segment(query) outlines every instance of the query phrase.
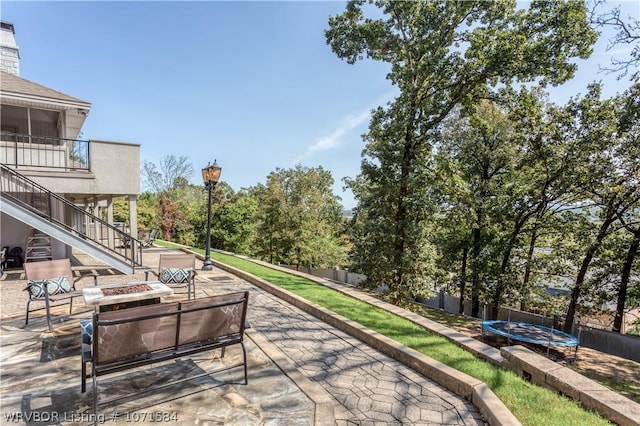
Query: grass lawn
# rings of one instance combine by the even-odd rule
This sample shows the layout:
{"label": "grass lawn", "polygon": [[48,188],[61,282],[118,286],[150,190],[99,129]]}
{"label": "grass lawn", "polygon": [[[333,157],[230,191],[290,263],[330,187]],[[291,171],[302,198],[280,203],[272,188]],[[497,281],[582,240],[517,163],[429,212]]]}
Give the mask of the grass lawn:
{"label": "grass lawn", "polygon": [[596,413],[587,411],[576,402],[552,391],[530,383],[523,380],[513,373],[492,365],[479,359],[440,336],[431,333],[410,321],[301,277],[274,270],[237,257],[212,252],[211,258],[218,261],[250,273],[336,313],[350,319],[456,369],[485,382],[524,425],[539,426],[584,425],[604,425],[611,424]]}

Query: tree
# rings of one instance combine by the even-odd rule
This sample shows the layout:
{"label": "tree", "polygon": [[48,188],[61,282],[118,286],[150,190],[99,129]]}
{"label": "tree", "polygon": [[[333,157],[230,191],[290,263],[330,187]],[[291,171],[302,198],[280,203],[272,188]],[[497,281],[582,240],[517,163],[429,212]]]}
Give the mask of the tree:
{"label": "tree", "polygon": [[590,265],[607,237],[614,230],[613,225],[640,202],[640,150],[638,134],[638,122],[629,116],[629,107],[635,112],[631,117],[637,116],[640,85],[636,85],[624,94],[612,99],[600,100],[601,90],[599,85],[593,84],[584,98],[570,102],[567,106],[576,120],[574,132],[581,141],[582,153],[585,157],[582,168],[576,170],[577,190],[581,191],[585,198],[597,208],[597,219],[593,223],[592,231],[586,240],[584,254],[571,293],[571,297],[564,324],[564,331],[571,332],[575,315]]}
{"label": "tree", "polygon": [[[504,275],[517,232],[512,233],[511,239],[507,237],[509,225],[512,220],[513,190],[515,186],[515,165],[518,160],[518,150],[515,144],[515,133],[513,125],[505,114],[494,104],[486,101],[479,104],[475,112],[467,118],[456,117],[444,122],[439,150],[442,157],[449,157],[452,171],[458,178],[455,186],[449,184],[448,205],[468,221],[464,233],[467,237],[468,257],[463,260],[469,261],[471,285],[472,315],[478,316],[481,295],[487,291],[486,298],[493,298],[494,305],[498,306],[502,301],[505,290]],[[489,295],[486,283],[493,283],[493,295]],[[506,258],[499,263],[501,249],[504,251]],[[508,248],[502,247],[508,239]]]}
{"label": "tree", "polygon": [[[175,201],[176,214],[170,216],[174,221],[172,235],[172,241],[189,246],[204,247],[205,243],[206,223],[206,212],[207,193],[202,185],[192,185],[181,178],[176,180],[176,184],[173,189],[169,192],[171,200]],[[221,181],[220,186],[224,185]]]}
{"label": "tree", "polygon": [[113,199],[113,218],[114,222],[120,222],[127,223],[129,220],[129,208],[127,200],[123,197],[118,197]]}
{"label": "tree", "polygon": [[183,217],[182,212],[179,207],[177,198],[174,191],[185,186],[193,173],[193,167],[186,156],[175,157],[174,154],[161,158],[158,168],[154,163],[144,161],[142,170],[143,182],[145,186],[155,192],[158,198],[160,217],[159,223],[165,240],[172,241],[172,236]]}
{"label": "tree", "polygon": [[367,143],[361,168],[361,178],[350,181],[359,204],[358,214],[366,231],[355,239],[354,260],[361,265],[376,269],[362,271],[388,285],[395,304],[403,297],[412,297],[424,287],[424,272],[430,268],[430,248],[426,241],[429,219],[435,212],[427,189],[434,178],[431,168],[432,142],[439,125],[455,107],[470,108],[481,100],[499,95],[495,89],[499,83],[508,86],[515,81],[528,82],[538,79],[543,83],[559,84],[571,78],[576,68],[569,58],[589,56],[596,35],[588,24],[584,4],[573,2],[534,2],[528,10],[516,8],[514,1],[476,2],[393,2],[383,1],[367,2],[379,8],[366,17],[366,1],[350,1],[342,14],[330,18],[326,38],[334,53],[351,64],[366,57],[391,64],[388,80],[400,89],[400,94],[386,109],[380,108],[374,112],[368,132],[364,137]]}
{"label": "tree", "polygon": [[[611,60],[611,67],[605,67],[603,70],[614,73],[619,73],[619,78],[626,76],[633,68],[637,68],[640,64],[640,20],[631,16],[626,17],[622,16],[620,6],[615,7],[608,11],[602,11],[606,4],[604,0],[596,0],[591,11],[590,20],[595,28],[613,28],[616,32],[609,42],[607,49],[608,50],[620,45],[630,45],[632,48],[629,56],[623,59],[617,59],[615,58]],[[636,71],[629,77],[633,81],[640,82],[640,71]]]}
{"label": "tree", "polygon": [[159,166],[148,161],[144,161],[142,171],[143,181],[143,185],[157,194],[161,194],[182,185],[183,186],[194,173],[193,167],[187,156],[176,157],[175,154],[160,158]]}
{"label": "tree", "polygon": [[[636,274],[636,278],[635,286],[632,286],[632,274],[634,262],[637,262],[637,256],[640,251],[640,207],[636,207],[628,210],[626,215],[619,215],[620,221],[626,230],[631,233],[632,237],[627,249],[625,259],[621,271],[620,283],[616,306],[616,314],[614,319],[613,332],[621,332],[623,318],[628,299],[633,299],[633,295],[640,294],[640,282]],[[634,143],[633,148],[637,149],[640,144],[640,85],[636,84],[630,91],[630,95],[627,100],[624,106],[624,112],[620,119],[620,126],[630,133],[630,138]],[[636,300],[632,301],[632,305],[640,306],[640,296]],[[636,185],[640,185],[640,173],[637,173]],[[639,154],[636,158],[640,158]]]}
{"label": "tree", "polygon": [[340,237],[342,226],[342,209],[338,198],[332,191],[333,179],[330,173],[321,167],[309,168],[299,165],[292,169],[277,169],[268,176],[266,185],[255,188],[260,203],[258,233],[262,237],[256,241],[258,254],[271,262],[278,262],[315,267],[330,267],[344,264],[346,257],[346,245]]}
{"label": "tree", "polygon": [[247,190],[236,193],[232,193],[227,201],[222,201],[221,205],[214,214],[214,220],[212,226],[212,245],[220,249],[239,254],[251,256],[255,254],[254,241],[255,243],[257,228],[257,223],[256,219],[260,206],[258,198]]}
{"label": "tree", "polygon": [[139,229],[148,229],[159,228],[160,226],[158,215],[158,202],[155,194],[147,191],[145,191],[138,197],[137,216]]}

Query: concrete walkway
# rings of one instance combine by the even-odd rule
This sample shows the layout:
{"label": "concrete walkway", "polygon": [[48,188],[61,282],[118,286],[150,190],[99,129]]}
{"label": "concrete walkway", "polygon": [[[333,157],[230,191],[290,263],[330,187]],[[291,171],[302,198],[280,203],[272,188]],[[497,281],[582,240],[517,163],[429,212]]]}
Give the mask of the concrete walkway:
{"label": "concrete walkway", "polygon": [[[296,425],[326,424],[347,425],[401,424],[412,425],[480,425],[484,423],[477,409],[469,402],[420,375],[397,361],[240,278],[218,269],[210,272],[199,272],[196,282],[197,297],[247,289],[251,292],[248,318],[253,328],[248,333],[249,385],[227,384],[241,376],[240,372],[211,377],[168,388],[168,391],[129,399],[119,406],[101,406],[100,412],[109,423],[117,424],[143,420],[143,416],[168,416],[175,424]],[[25,283],[19,273],[9,272],[0,283],[1,310],[0,361],[2,369],[0,424],[19,424],[6,417],[33,413],[56,414],[62,424],[82,424],[89,419],[90,393],[80,394],[80,374],[78,320],[91,315],[83,306],[63,323],[56,326],[56,337],[51,336],[42,317],[35,317],[24,327],[25,292],[21,291]],[[170,362],[143,372],[100,378],[100,396],[113,396],[133,388],[142,388],[150,381],[169,381],[196,369],[212,369],[215,364],[232,362],[241,349],[231,348],[223,359],[216,354],[198,356],[178,362]],[[78,255],[79,271],[100,273],[99,284],[143,280],[143,274],[124,276]],[[145,250],[143,259],[148,268],[157,269],[158,255],[167,249],[154,248]],[[81,279],[77,287],[92,285],[92,279],[88,276]]]}

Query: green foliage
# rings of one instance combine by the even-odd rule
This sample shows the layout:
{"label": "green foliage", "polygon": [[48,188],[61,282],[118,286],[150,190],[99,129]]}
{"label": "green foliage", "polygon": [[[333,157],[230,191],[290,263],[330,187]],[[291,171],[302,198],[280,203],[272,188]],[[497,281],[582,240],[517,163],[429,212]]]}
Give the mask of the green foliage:
{"label": "green foliage", "polygon": [[[166,240],[172,240],[174,233],[178,232],[184,235],[188,235],[188,221],[186,221],[184,214],[180,207],[179,196],[181,190],[188,186],[188,179],[193,173],[193,167],[186,156],[177,157],[173,155],[169,155],[160,160],[159,166],[153,163],[145,161],[143,165],[142,174],[144,185],[155,193],[159,209],[159,213],[157,216],[157,222],[162,231],[163,238]],[[187,238],[188,242],[193,239]]]}
{"label": "green foliage", "polygon": [[[367,2],[379,8],[369,16],[365,0],[349,2],[343,14],[329,18],[329,28],[326,32],[327,42],[339,57],[352,64],[365,57],[389,63],[392,67],[388,77],[401,93],[386,109],[380,108],[374,112],[368,132],[364,137],[367,143],[359,177],[348,182],[359,203],[354,231],[354,264],[366,274],[373,285],[387,284],[396,302],[405,297],[413,297],[429,289],[428,277],[434,273],[434,249],[428,238],[437,208],[433,159],[433,149],[439,126],[455,107],[461,107],[462,112],[473,111],[480,100],[491,96],[499,98],[498,83],[507,86],[516,81],[559,84],[571,78],[576,68],[569,58],[589,56],[596,34],[588,25],[584,5],[576,2],[535,2],[528,10],[519,8],[511,1],[477,2],[397,2],[377,1]],[[475,126],[486,134],[492,133],[492,128],[479,117]],[[481,260],[480,235],[476,235],[474,262]]]}
{"label": "green foliage", "polygon": [[244,191],[235,194],[217,210],[213,217],[214,223],[212,227],[212,246],[231,252],[250,256],[254,254],[255,249],[254,244],[256,237],[256,230],[257,226],[256,219],[259,209],[259,201],[257,197]]}
{"label": "green foliage", "polygon": [[[583,161],[573,171],[575,186],[574,191],[581,199],[583,204],[594,206],[593,218],[580,236],[582,241],[583,254],[572,290],[572,295],[565,319],[565,331],[569,331],[581,300],[587,293],[590,267],[601,251],[607,245],[607,240],[613,238],[618,223],[626,224],[637,221],[637,217],[633,218],[640,202],[640,124],[640,108],[638,104],[638,96],[640,85],[636,84],[626,92],[611,99],[601,99],[601,87],[593,83],[584,97],[571,100],[564,109],[573,117],[573,125],[566,129],[567,136],[580,142],[580,155]],[[622,297],[617,300],[619,310],[623,310],[626,298]],[[601,295],[605,292],[597,290],[597,294]],[[595,277],[601,271],[596,270]],[[628,282],[622,285],[628,288]],[[603,258],[608,255],[604,251]]]}
{"label": "green foliage", "polygon": [[176,201],[177,214],[175,217],[173,240],[184,245],[193,245],[204,246],[204,239],[199,231],[200,227],[204,229],[204,225],[201,225],[203,216],[206,225],[206,193],[201,186],[184,183],[171,191],[172,199]]}
{"label": "green foliage", "polygon": [[155,228],[159,229],[160,225],[158,205],[157,197],[154,193],[148,192],[144,192],[138,197],[137,206],[138,229],[148,229],[150,230]]}
{"label": "green foliage", "polygon": [[123,197],[113,198],[113,218],[114,222],[118,222],[129,223],[129,209],[127,199]]}
{"label": "green foliage", "polygon": [[[236,193],[226,182],[220,181],[212,190],[211,211],[211,247],[246,255],[256,255],[272,261],[321,267],[345,265],[348,254],[348,244],[344,236],[344,226],[339,198],[332,193],[333,177],[321,167],[313,169],[298,166],[289,170],[278,169],[270,174],[266,186],[259,185]],[[170,156],[163,159],[159,168],[147,162],[143,171],[147,184],[159,192],[142,194],[139,203],[139,221],[143,222],[145,228],[160,227],[163,232],[163,239],[186,245],[204,247],[206,243],[208,203],[208,193],[203,187],[189,184],[186,178],[192,167],[185,157]]]}
{"label": "green foliage", "polygon": [[259,203],[256,247],[256,255],[270,262],[317,267],[331,267],[344,264],[347,256],[347,247],[339,233],[342,228],[342,210],[338,197],[332,193],[333,177],[321,167],[309,168],[299,165],[292,169],[277,169],[268,176],[266,185],[254,187],[254,193]]}

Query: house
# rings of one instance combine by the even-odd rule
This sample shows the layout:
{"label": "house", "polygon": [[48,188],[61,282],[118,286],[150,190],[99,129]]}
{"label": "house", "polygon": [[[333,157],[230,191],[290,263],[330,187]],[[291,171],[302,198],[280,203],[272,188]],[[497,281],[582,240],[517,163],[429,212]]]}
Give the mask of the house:
{"label": "house", "polygon": [[[0,35],[0,207],[1,247],[20,247],[24,261],[70,257],[72,248],[76,248],[126,273],[131,273],[141,260],[141,246],[136,238],[130,237],[137,235],[137,214],[136,201],[140,191],[140,144],[81,138],[82,127],[90,112],[90,103],[21,77],[19,68],[20,52],[16,44],[14,25],[2,20]],[[113,222],[113,200],[117,197],[126,197],[129,207],[129,228]]]}

